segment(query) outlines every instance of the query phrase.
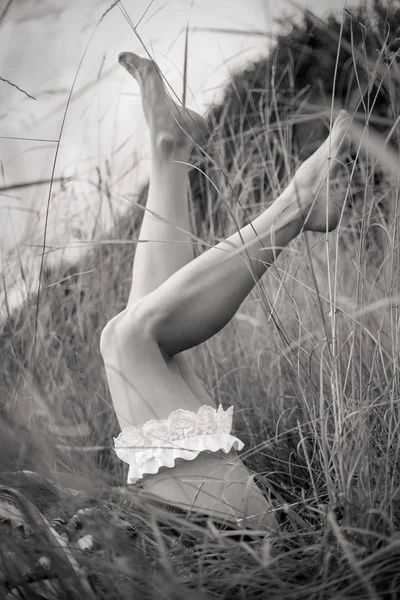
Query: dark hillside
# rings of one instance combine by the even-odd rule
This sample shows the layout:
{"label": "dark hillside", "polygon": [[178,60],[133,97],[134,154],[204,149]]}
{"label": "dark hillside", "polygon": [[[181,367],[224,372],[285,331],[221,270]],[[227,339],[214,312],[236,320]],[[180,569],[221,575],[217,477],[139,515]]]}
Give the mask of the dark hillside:
{"label": "dark hillside", "polygon": [[[298,160],[304,160],[327,135],[332,98],[337,109],[344,108],[364,123],[367,117],[372,127],[386,136],[394,124],[400,100],[400,5],[399,0],[379,1],[343,13],[343,24],[340,16],[331,16],[322,21],[306,11],[301,23],[282,21],[281,26],[287,31],[278,37],[276,44],[268,56],[239,73],[235,74],[226,88],[223,103],[210,109],[209,120],[216,135],[211,141],[212,151],[223,157],[223,166],[232,175],[243,162],[245,166],[242,177],[252,192],[248,204],[258,203],[264,198],[272,198],[278,184],[286,181]],[[211,212],[205,202],[214,189],[194,170],[191,177],[201,225]],[[219,182],[222,176],[210,162],[200,160],[199,167]],[[226,211],[219,202],[219,211],[213,215],[223,227],[227,217]],[[361,201],[358,178],[353,177],[353,196],[356,201]],[[382,180],[382,173],[377,169],[373,176],[376,184]],[[397,145],[396,129],[387,142]],[[253,151],[250,161],[247,153],[251,147]],[[234,189],[240,197],[241,185]]]}

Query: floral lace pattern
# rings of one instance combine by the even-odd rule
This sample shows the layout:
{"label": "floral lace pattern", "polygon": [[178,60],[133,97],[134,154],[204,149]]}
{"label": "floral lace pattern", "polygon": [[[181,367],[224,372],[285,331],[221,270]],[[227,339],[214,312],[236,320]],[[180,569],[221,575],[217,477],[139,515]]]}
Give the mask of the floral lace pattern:
{"label": "floral lace pattern", "polygon": [[151,420],[145,423],[142,428],[131,426],[124,429],[114,441],[116,454],[120,459],[129,464],[128,483],[134,483],[146,473],[156,473],[161,466],[173,467],[177,458],[192,460],[205,450],[216,451],[222,449],[226,454],[234,447],[238,450],[242,449],[244,445],[239,439],[231,435],[233,415],[233,405],[225,411],[220,404],[217,410],[209,405],[202,405],[197,413],[184,409],[179,409],[171,413],[167,419],[161,420]]}

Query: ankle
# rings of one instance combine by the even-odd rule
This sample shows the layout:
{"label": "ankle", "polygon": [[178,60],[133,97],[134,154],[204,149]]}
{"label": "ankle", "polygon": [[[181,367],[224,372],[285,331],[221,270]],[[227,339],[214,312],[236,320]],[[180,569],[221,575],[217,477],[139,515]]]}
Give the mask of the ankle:
{"label": "ankle", "polygon": [[[184,163],[190,163],[191,147],[190,145],[183,146],[176,143],[174,139],[167,136],[158,136],[158,140],[152,140],[152,157],[154,161],[160,169],[167,168],[179,162]],[[177,165],[183,168],[185,165]]]}

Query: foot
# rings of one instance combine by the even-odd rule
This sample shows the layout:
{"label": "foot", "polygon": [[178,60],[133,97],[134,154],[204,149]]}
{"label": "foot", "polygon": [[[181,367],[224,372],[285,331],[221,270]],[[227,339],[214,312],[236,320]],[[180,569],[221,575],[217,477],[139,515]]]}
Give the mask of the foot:
{"label": "foot", "polygon": [[195,112],[175,103],[168,94],[158,67],[154,61],[140,57],[131,52],[122,52],[117,59],[138,82],[141,90],[143,108],[146,120],[151,132],[152,138],[158,150],[164,154],[170,155],[176,147],[190,149],[194,142],[201,144],[206,140],[208,128],[205,119]]}
{"label": "foot", "polygon": [[336,118],[329,136],[316,152],[303,163],[294,176],[289,186],[289,194],[294,194],[304,216],[304,229],[310,231],[325,232],[334,230],[338,225],[342,209],[342,203],[331,189],[327,195],[326,181],[329,172],[330,180],[335,177],[349,150],[350,140],[348,134],[348,130],[350,123],[350,117],[346,111],[342,110]]}

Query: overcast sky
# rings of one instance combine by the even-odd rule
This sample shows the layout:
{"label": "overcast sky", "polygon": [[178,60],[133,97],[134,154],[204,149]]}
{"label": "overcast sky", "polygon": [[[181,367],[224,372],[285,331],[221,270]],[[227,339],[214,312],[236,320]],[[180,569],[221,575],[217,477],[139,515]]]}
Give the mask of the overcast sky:
{"label": "overcast sky", "polygon": [[[267,53],[274,36],[274,18],[283,12],[294,12],[293,4],[281,0],[125,0],[108,12],[92,35],[99,18],[111,5],[110,0],[14,0],[0,26],[0,76],[20,87],[23,92],[0,80],[0,185],[50,177],[56,148],[68,96],[75,77],[78,72],[62,135],[55,175],[73,175],[77,179],[53,199],[50,207],[49,240],[65,245],[78,227],[88,240],[99,212],[106,225],[109,221],[110,206],[102,201],[91,183],[95,167],[107,172],[114,190],[125,195],[134,193],[148,174],[148,146],[137,84],[116,61],[119,52],[129,50],[145,55],[144,45],[157,62],[174,91],[181,97],[185,28],[189,25],[188,106],[203,111],[212,100],[218,100],[218,92],[229,77],[229,72]],[[49,188],[42,186],[15,190],[0,196],[0,247],[7,249],[7,261],[3,258],[3,269],[12,270],[9,250],[18,240],[40,242]],[[299,1],[299,7],[309,7],[320,16],[333,8],[340,11],[344,1],[313,0]],[[115,195],[110,209],[118,213],[126,208],[127,202]],[[32,138],[39,141],[3,139],[8,137]],[[0,0],[0,16],[9,1]],[[220,29],[233,29],[237,33],[222,33]],[[87,46],[87,50],[79,71],[78,67]],[[266,36],[256,35],[261,31],[267,32]]]}

